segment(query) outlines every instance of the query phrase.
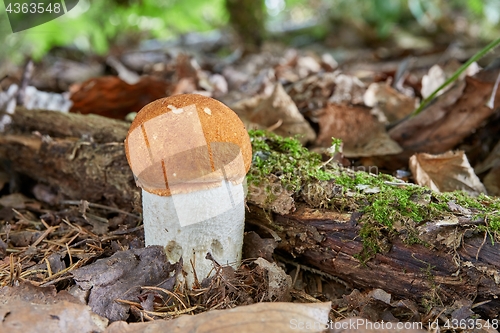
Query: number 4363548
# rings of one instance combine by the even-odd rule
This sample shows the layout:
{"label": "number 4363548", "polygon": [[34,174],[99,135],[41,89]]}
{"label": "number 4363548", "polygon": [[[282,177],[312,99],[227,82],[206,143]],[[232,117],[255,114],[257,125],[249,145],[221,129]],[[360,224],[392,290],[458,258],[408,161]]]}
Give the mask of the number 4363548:
{"label": "number 4363548", "polygon": [[35,14],[36,13],[40,14],[45,12],[52,13],[60,13],[62,9],[60,3],[53,3],[55,4],[50,3],[46,4],[47,3],[9,3],[6,9],[6,12],[11,13],[17,14],[22,13],[26,14],[29,13]]}

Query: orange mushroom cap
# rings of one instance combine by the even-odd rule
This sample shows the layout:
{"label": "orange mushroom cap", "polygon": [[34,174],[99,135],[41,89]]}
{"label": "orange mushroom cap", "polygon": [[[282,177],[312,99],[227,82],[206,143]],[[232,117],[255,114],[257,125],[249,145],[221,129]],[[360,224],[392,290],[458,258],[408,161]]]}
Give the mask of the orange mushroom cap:
{"label": "orange mushroom cap", "polygon": [[148,192],[162,196],[167,196],[178,193],[184,193],[221,186],[224,179],[236,184],[241,183],[250,167],[252,157],[251,142],[247,131],[243,123],[231,109],[217,100],[197,94],[183,94],[160,99],[152,102],[141,109],[132,123],[125,141],[126,157],[139,186]]}

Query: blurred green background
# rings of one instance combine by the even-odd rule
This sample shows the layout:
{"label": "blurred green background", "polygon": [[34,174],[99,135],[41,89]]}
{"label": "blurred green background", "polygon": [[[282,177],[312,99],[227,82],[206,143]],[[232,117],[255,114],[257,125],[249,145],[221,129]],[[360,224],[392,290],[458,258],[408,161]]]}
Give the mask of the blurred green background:
{"label": "blurred green background", "polygon": [[150,39],[166,40],[179,37],[191,32],[230,31],[239,36],[240,43],[246,50],[254,51],[267,40],[284,42],[298,47],[312,43],[322,43],[329,46],[366,47],[387,43],[397,34],[409,34],[426,38],[433,43],[449,43],[455,39],[468,40],[472,43],[491,40],[500,34],[500,0],[167,0],[163,1],[151,0],[80,0],[79,4],[67,14],[54,20],[31,29],[13,34],[6,16],[4,3],[0,1],[0,60],[6,58],[14,62],[22,61],[26,55],[38,60],[55,46],[67,46],[88,54],[105,54],[114,48],[129,48],[142,41]]}

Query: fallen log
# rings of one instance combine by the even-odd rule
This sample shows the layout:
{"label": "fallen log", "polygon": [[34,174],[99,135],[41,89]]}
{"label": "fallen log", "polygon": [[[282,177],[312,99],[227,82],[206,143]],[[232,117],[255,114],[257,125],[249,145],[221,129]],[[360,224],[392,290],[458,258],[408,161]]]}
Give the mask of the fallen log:
{"label": "fallen log", "polygon": [[[498,243],[492,243],[485,233],[476,231],[467,224],[444,226],[439,229],[437,236],[456,233],[460,241],[453,247],[444,246],[436,237],[429,237],[427,246],[418,244],[408,245],[396,237],[392,238],[386,250],[365,261],[360,261],[357,255],[363,251],[363,240],[359,235],[360,227],[358,223],[361,213],[337,213],[330,210],[314,209],[296,201],[297,210],[289,214],[268,214],[256,205],[251,205],[247,218],[247,228],[256,230],[262,237],[274,236],[280,240],[276,252],[301,264],[342,280],[354,288],[381,288],[395,296],[421,301],[427,299],[445,304],[463,298],[472,299],[476,303],[487,302],[477,306],[476,310],[493,319],[500,311],[500,249]],[[8,161],[13,171],[27,175],[39,182],[49,185],[68,198],[108,204],[130,211],[134,203],[139,206],[140,191],[135,185],[123,148],[123,143],[128,127],[127,123],[96,116],[18,109],[6,131],[0,134],[0,158]]]}
{"label": "fallen log", "polygon": [[[258,207],[252,205],[247,216],[247,222],[251,227],[262,226],[256,230],[262,237],[270,237],[269,230],[273,230],[280,239],[276,252],[299,263],[341,279],[356,288],[380,288],[395,296],[421,301],[425,300],[448,304],[460,299],[473,299],[475,303],[489,301],[475,309],[492,318],[500,312],[500,289],[499,285],[500,253],[500,244],[485,240],[484,234],[476,234],[463,237],[463,243],[454,251],[443,247],[438,244],[434,247],[417,244],[407,245],[397,238],[393,239],[389,250],[384,253],[378,253],[371,259],[363,263],[356,257],[363,251],[363,241],[359,236],[360,227],[356,222],[360,214],[342,214],[324,210],[312,209],[302,205],[293,213],[286,215],[274,214],[271,223],[267,213]],[[444,227],[443,232],[461,232],[461,226]]]}
{"label": "fallen log", "polygon": [[18,108],[12,116],[12,121],[5,132],[0,134],[0,159],[6,160],[10,171],[26,175],[35,180],[51,187],[64,198],[83,200],[120,207],[128,212],[134,207],[140,207],[140,191],[136,186],[125,156],[123,144],[129,125],[125,122],[93,115],[67,114],[53,111],[29,110]]}

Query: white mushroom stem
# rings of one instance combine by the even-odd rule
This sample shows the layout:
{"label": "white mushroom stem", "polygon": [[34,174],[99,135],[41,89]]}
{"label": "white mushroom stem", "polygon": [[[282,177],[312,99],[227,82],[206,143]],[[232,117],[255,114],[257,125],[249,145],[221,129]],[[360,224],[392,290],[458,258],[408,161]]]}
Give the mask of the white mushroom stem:
{"label": "white mushroom stem", "polygon": [[194,282],[193,265],[196,272],[196,277],[200,282],[214,272],[212,261],[205,258],[207,253],[211,253],[216,262],[222,265],[231,265],[237,268],[241,259],[243,240],[245,209],[244,204],[244,189],[243,184],[235,185],[229,181],[224,180],[219,187],[195,191],[183,194],[175,194],[171,196],[159,196],[143,190],[143,214],[146,246],[153,245],[159,245],[164,246],[168,260],[173,263],[178,262],[181,257],[183,258],[183,268],[187,275],[186,282],[190,289]]}

